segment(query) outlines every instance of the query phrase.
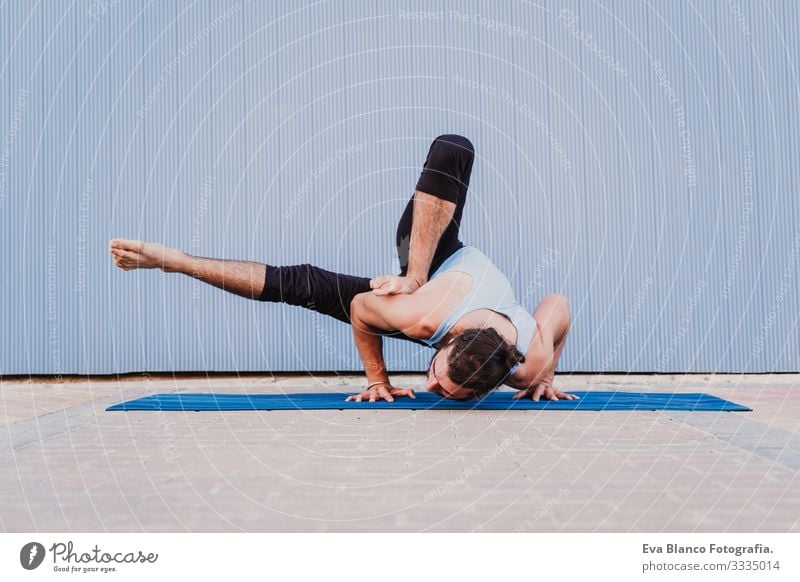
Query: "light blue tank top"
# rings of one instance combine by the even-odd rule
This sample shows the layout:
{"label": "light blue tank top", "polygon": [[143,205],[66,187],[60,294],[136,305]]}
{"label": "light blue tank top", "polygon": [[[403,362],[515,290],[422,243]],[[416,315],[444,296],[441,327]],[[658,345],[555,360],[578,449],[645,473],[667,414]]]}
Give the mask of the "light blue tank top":
{"label": "light blue tank top", "polygon": [[[517,302],[512,288],[507,278],[491,261],[487,256],[475,247],[465,245],[445,260],[429,279],[431,281],[445,272],[459,271],[472,275],[472,285],[469,292],[443,320],[431,338],[420,340],[430,346],[436,344],[446,335],[459,319],[468,313],[480,309],[490,309],[507,316],[517,329],[517,338],[516,347],[522,354],[526,353],[533,339],[536,326],[536,322],[532,315]],[[515,372],[520,364],[515,364],[510,373]]]}

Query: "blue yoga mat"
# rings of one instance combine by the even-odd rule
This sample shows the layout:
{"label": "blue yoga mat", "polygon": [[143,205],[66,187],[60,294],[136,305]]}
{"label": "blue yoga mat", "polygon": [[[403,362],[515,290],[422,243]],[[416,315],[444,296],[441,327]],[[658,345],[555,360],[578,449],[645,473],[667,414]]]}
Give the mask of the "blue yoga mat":
{"label": "blue yoga mat", "polygon": [[750,408],[706,394],[698,393],[647,393],[595,391],[584,392],[569,391],[581,397],[575,400],[541,401],[535,402],[529,399],[512,400],[513,392],[492,392],[479,401],[463,401],[449,400],[428,392],[416,393],[416,399],[401,397],[392,402],[346,402],[345,398],[350,394],[332,393],[278,394],[217,394],[183,393],[157,394],[110,406],[107,411],[161,410],[166,411],[276,410],[373,409],[453,410],[642,410],[738,411],[750,411]]}

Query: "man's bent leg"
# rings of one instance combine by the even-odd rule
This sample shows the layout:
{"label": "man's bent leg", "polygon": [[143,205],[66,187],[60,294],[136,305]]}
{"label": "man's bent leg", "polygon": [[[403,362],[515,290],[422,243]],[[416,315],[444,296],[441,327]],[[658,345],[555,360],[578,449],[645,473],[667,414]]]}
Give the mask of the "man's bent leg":
{"label": "man's bent leg", "polygon": [[464,245],[458,238],[459,229],[467,194],[474,157],[474,147],[468,139],[462,136],[449,134],[437,137],[431,145],[413,196],[407,205],[397,227],[396,242],[402,277],[407,274],[410,255],[410,245],[414,214],[414,203],[418,193],[438,198],[455,204],[452,219],[445,229],[436,247],[428,274],[430,276],[446,258]]}

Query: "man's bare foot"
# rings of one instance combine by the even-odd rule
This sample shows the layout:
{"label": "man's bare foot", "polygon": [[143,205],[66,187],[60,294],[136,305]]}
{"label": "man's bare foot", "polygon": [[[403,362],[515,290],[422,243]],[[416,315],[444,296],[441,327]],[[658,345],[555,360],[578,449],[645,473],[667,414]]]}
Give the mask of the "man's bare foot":
{"label": "man's bare foot", "polygon": [[110,240],[109,249],[117,266],[126,271],[138,268],[145,269],[159,268],[167,272],[177,271],[181,262],[187,256],[181,250],[162,246],[161,244],[118,238]]}

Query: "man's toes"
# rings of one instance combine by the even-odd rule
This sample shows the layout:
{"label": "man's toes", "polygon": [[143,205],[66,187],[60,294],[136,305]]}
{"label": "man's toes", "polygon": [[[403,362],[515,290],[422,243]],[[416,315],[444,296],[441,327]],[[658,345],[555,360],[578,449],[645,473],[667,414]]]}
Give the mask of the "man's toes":
{"label": "man's toes", "polygon": [[115,238],[110,243],[112,248],[115,248],[129,251],[140,252],[144,245],[142,241],[138,240],[133,240],[121,238]]}
{"label": "man's toes", "polygon": [[121,252],[127,252],[125,251],[118,251],[114,253],[114,257],[113,259],[116,266],[124,270],[130,270],[136,268],[136,263],[137,262],[116,253]]}
{"label": "man's toes", "polygon": [[118,250],[117,253],[122,259],[126,259],[133,262],[138,262],[139,256],[138,254],[130,251],[124,250]]}

